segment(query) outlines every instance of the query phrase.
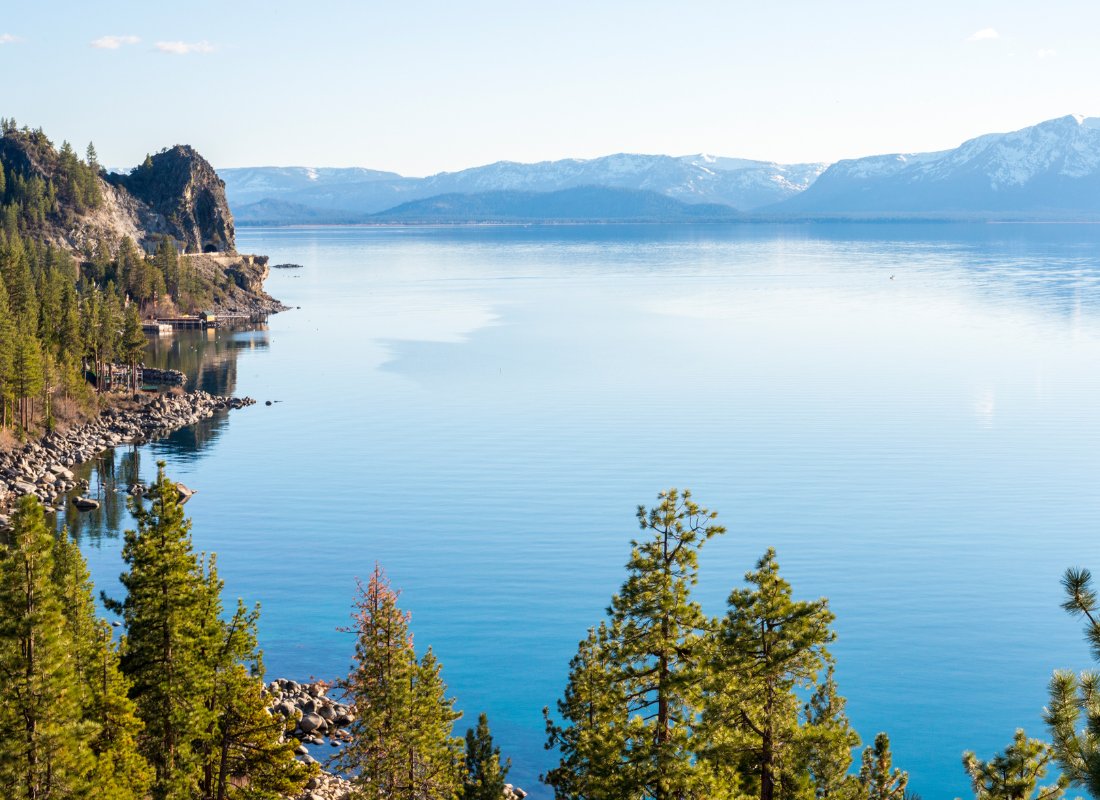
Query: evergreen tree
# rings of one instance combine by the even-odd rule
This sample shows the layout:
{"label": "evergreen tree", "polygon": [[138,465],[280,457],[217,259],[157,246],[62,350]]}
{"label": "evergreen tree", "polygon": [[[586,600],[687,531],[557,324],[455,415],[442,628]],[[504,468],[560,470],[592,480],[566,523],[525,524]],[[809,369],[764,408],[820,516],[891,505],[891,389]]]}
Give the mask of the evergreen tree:
{"label": "evergreen tree", "polygon": [[89,800],[141,800],[147,795],[153,772],[138,751],[137,740],[142,728],[133,703],[128,696],[130,685],[120,673],[118,653],[112,641],[110,626],[96,616],[92,587],[85,560],[66,530],[55,540],[53,578],[62,606],[71,645],[70,649],[76,680],[75,685],[83,721],[89,732],[89,742],[95,762],[89,775],[86,796]]}
{"label": "evergreen tree", "polygon": [[[662,800],[697,796],[705,790],[706,776],[697,757],[700,745],[696,729],[701,709],[704,652],[708,646],[708,620],[690,594],[698,573],[697,553],[706,541],[726,530],[714,522],[717,515],[693,502],[690,491],[667,490],[658,495],[658,504],[649,510],[640,506],[637,513],[640,529],[650,535],[645,541],[633,541],[627,579],[608,609],[609,623],[581,645],[564,699],[557,707],[566,724],[559,726],[548,720],[549,746],[560,746],[563,761],[545,777],[560,797],[599,796]],[[599,708],[599,718],[585,716]],[[604,765],[597,759],[614,759]]]}
{"label": "evergreen tree", "polygon": [[209,728],[195,746],[202,765],[199,787],[201,796],[210,800],[271,800],[298,793],[315,770],[295,760],[294,745],[283,738],[287,726],[282,717],[267,712],[263,694],[263,668],[257,638],[259,607],[249,610],[239,601],[233,617],[227,621],[222,619],[221,584],[212,555],[204,572],[201,624],[207,634],[202,638],[215,642],[215,648],[206,655],[205,665],[210,675],[206,708],[209,713]]}
{"label": "evergreen tree", "polygon": [[878,733],[873,744],[864,750],[859,777],[860,789],[859,794],[860,800],[905,800],[908,774],[892,767],[892,755],[890,749],[889,737],[884,733]]}
{"label": "evergreen tree", "polygon": [[139,386],[138,371],[138,363],[143,360],[146,344],[146,340],[137,306],[134,302],[126,310],[120,346],[120,354],[130,367],[131,381],[131,389],[136,392]]}
{"label": "evergreen tree", "polygon": [[[1069,671],[1055,671],[1050,684],[1050,698],[1044,717],[1052,736],[1053,750],[1059,766],[1072,785],[1081,786],[1095,796],[1100,796],[1100,672],[1084,671],[1079,676]],[[1100,660],[1100,612],[1089,569],[1068,569],[1061,581],[1066,595],[1063,608],[1071,614],[1085,618],[1086,637],[1095,660]]]}
{"label": "evergreen tree", "polygon": [[98,364],[96,372],[98,390],[103,391],[112,387],[109,366],[116,354],[120,339],[119,320],[120,314],[117,297],[108,283],[108,290],[104,292],[103,301],[99,304],[96,325],[95,345]]}
{"label": "evergreen tree", "polygon": [[412,727],[411,747],[406,768],[410,790],[407,797],[428,800],[450,800],[458,795],[462,788],[463,739],[453,736],[454,723],[463,715],[454,709],[455,699],[446,697],[446,686],[442,679],[441,667],[430,646],[416,667],[413,690]]}
{"label": "evergreen tree", "polygon": [[651,535],[647,541],[632,541],[632,554],[627,566],[628,576],[619,593],[612,598],[609,613],[615,635],[609,653],[617,682],[627,700],[628,717],[625,774],[634,785],[626,787],[630,795],[665,800],[690,796],[696,792],[699,778],[696,759],[695,724],[701,707],[700,670],[708,622],[699,605],[689,597],[698,575],[697,553],[706,541],[726,530],[713,522],[717,514],[695,504],[689,491],[669,490],[658,495],[658,504],[648,511],[640,506],[637,515],[641,530]]}
{"label": "evergreen tree", "polygon": [[160,463],[156,482],[148,493],[149,507],[135,501],[130,507],[138,522],[137,530],[126,530],[122,556],[128,570],[119,577],[127,593],[122,603],[106,600],[109,607],[122,615],[126,629],[121,664],[123,672],[132,683],[131,694],[145,728],[141,750],[156,772],[152,792],[153,800],[190,800],[197,793],[202,763],[196,746],[209,732],[214,716],[204,701],[211,695],[211,675],[205,658],[218,646],[203,614],[207,588],[198,559],[192,549],[189,520],[184,517],[175,484],[170,481]]}
{"label": "evergreen tree", "polygon": [[377,800],[449,800],[459,792],[462,781],[459,767],[461,742],[450,734],[458,715],[453,709],[453,701],[446,698],[437,663],[430,652],[418,663],[408,626],[409,615],[397,607],[397,592],[393,590],[380,567],[376,566],[366,587],[359,585],[352,626],[347,630],[357,635],[352,670],[340,686],[358,711],[351,728],[353,738],[333,760],[342,770],[354,774],[355,797]]}
{"label": "evergreen tree", "polygon": [[619,800],[630,797],[625,787],[623,765],[626,749],[627,703],[621,684],[615,681],[607,656],[613,634],[604,621],[579,643],[578,651],[571,661],[568,681],[563,698],[557,702],[557,711],[564,724],[555,723],[547,708],[543,709],[548,739],[545,747],[560,752],[559,765],[542,777],[560,800]]}
{"label": "evergreen tree", "polygon": [[158,244],[154,257],[154,263],[160,272],[167,292],[170,296],[179,298],[181,291],[181,279],[178,250],[169,236],[163,236]]}
{"label": "evergreen tree", "polygon": [[0,428],[7,427],[10,423],[9,409],[15,399],[14,366],[17,333],[15,325],[10,313],[6,288],[0,279],[0,408]]}
{"label": "evergreen tree", "polygon": [[502,800],[504,796],[506,779],[510,766],[510,760],[501,761],[499,747],[494,746],[486,714],[481,713],[476,728],[469,728],[466,733],[465,772],[462,796],[463,800]]}
{"label": "evergreen tree", "polygon": [[1024,731],[1018,728],[1013,741],[1004,752],[985,762],[979,760],[973,752],[965,752],[962,758],[963,766],[970,779],[976,800],[1060,800],[1070,780],[1068,776],[1060,775],[1052,786],[1038,787],[1039,781],[1043,779],[1054,756],[1051,746],[1037,739],[1028,739]]}
{"label": "evergreen tree", "polygon": [[82,723],[77,676],[70,655],[73,645],[53,578],[52,538],[43,510],[34,496],[24,496],[18,503],[8,534],[10,545],[0,549],[0,673],[5,684],[0,700],[0,790],[7,800],[61,800],[82,795],[87,787],[87,775],[93,764],[88,741],[88,727]]}
{"label": "evergreen tree", "polygon": [[844,713],[845,699],[837,694],[833,664],[828,664],[825,680],[820,682],[804,709],[805,721],[801,734],[800,745],[814,790],[814,796],[822,800],[845,800],[854,796],[857,784],[855,776],[849,773],[853,761],[852,750],[860,745],[860,740]]}
{"label": "evergreen tree", "polygon": [[41,392],[44,385],[43,361],[38,341],[32,330],[23,329],[17,332],[13,356],[11,379],[12,392],[19,405],[19,420],[21,428],[25,430],[29,428],[33,417],[33,403],[36,396]]}
{"label": "evergreen tree", "polygon": [[20,325],[37,325],[38,309],[35,286],[28,251],[21,238],[17,235],[8,238],[7,243],[0,242],[0,272],[6,285],[11,313]]}
{"label": "evergreen tree", "polygon": [[729,610],[719,632],[710,667],[707,705],[704,715],[707,741],[706,760],[718,768],[739,761],[748,784],[745,789],[765,800],[809,794],[812,789],[802,756],[798,692],[815,689],[818,674],[831,661],[825,646],[835,637],[829,627],[834,618],[824,599],[809,602],[792,600],[791,585],[780,577],[774,550],[769,549],[757,564],[757,569],[745,575],[751,588],[735,589],[728,598]]}

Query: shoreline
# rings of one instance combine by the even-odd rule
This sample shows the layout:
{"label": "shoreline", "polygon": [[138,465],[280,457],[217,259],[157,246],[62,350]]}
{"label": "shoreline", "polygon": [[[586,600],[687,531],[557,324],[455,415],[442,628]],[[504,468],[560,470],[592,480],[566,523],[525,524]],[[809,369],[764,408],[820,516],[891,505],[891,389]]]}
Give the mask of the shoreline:
{"label": "shoreline", "polygon": [[50,513],[56,512],[72,491],[82,487],[72,470],[115,447],[145,443],[162,438],[177,430],[224,412],[254,405],[256,401],[249,397],[218,396],[198,390],[179,394],[163,393],[145,399],[134,409],[111,407],[105,409],[94,419],[60,432],[50,432],[0,455],[0,531],[8,527],[8,512],[20,496],[34,494]]}
{"label": "shoreline", "polygon": [[[328,746],[334,751],[353,737],[348,727],[355,721],[355,707],[329,697],[327,693],[332,684],[319,680],[303,683],[278,677],[264,685],[268,714],[296,720],[294,730],[286,735],[286,739],[298,741],[297,758],[306,763],[314,763],[320,766],[321,772],[309,781],[303,793],[296,796],[294,800],[348,800],[352,790],[352,783],[342,776],[325,769],[326,758],[317,758],[311,755],[307,745]],[[522,800],[527,796],[527,792],[509,783],[505,785],[504,800]]]}

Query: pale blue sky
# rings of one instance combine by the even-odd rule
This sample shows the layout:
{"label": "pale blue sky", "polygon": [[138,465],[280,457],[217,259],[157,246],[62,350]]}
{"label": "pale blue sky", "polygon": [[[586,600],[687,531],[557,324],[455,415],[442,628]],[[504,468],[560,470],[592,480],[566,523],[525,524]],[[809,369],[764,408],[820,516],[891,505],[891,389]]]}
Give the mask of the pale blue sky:
{"label": "pale blue sky", "polygon": [[506,159],[525,161],[601,155],[619,151],[680,154],[700,152],[785,161],[827,161],[879,152],[943,149],[980,133],[1013,129],[1068,113],[1100,115],[1100,6],[1096,0],[927,0],[921,3],[848,0],[772,0],[768,2],[556,2],[323,0],[288,2],[245,0],[194,0],[184,5],[128,1],[36,4],[0,0],[0,112],[82,147],[92,138],[107,165],[132,165],[147,153],[178,142],[192,143],[217,166],[267,165],[366,166],[419,175]]}

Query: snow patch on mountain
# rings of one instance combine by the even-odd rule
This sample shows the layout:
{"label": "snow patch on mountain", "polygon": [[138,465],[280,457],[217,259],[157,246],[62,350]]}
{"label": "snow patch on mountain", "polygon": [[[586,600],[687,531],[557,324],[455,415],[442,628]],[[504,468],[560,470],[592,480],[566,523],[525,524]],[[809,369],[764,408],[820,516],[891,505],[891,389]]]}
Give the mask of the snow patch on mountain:
{"label": "snow patch on mountain", "polygon": [[945,211],[985,211],[1079,209],[1100,209],[1100,140],[1100,119],[1080,116],[1065,116],[1012,132],[987,134],[970,139],[954,149],[927,153],[882,155],[841,161],[829,168],[806,192],[780,205],[777,210],[834,212]]}

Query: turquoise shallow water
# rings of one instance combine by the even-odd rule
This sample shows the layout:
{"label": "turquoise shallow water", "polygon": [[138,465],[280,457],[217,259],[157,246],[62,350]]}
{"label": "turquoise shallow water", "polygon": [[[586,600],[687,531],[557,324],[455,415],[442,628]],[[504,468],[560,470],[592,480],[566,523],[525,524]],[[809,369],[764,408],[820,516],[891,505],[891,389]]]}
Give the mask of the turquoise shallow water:
{"label": "turquoise shallow water", "polygon": [[[958,756],[968,747],[987,757],[1008,743],[1017,725],[1038,736],[1050,671],[1090,665],[1078,624],[1060,611],[1058,578],[1067,565],[1100,566],[1100,367],[1100,229],[1093,226],[817,226],[243,229],[238,247],[306,268],[274,271],[267,288],[296,309],[273,317],[266,328],[156,343],[158,360],[201,369],[200,385],[255,396],[262,404],[118,457],[116,467],[151,476],[157,459],[199,492],[188,506],[198,547],[217,551],[228,594],[263,604],[262,639],[271,676],[330,676],[347,668],[352,642],[334,629],[346,622],[355,581],[379,560],[402,591],[419,646],[432,645],[469,721],[485,710],[522,786],[544,797],[535,776],[553,762],[543,747],[541,709],[559,697],[574,644],[598,618],[622,579],[637,506],[667,486],[689,487],[730,529],[702,552],[699,597],[713,614],[766,546],[773,545],[797,596],[828,596],[837,618],[838,681],[863,739],[887,729],[913,789],[932,800],[968,793]],[[113,590],[120,567],[118,531],[128,522],[117,510],[80,520],[96,583]]]}

